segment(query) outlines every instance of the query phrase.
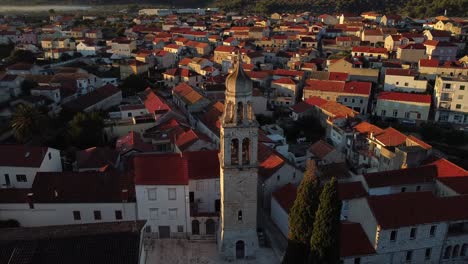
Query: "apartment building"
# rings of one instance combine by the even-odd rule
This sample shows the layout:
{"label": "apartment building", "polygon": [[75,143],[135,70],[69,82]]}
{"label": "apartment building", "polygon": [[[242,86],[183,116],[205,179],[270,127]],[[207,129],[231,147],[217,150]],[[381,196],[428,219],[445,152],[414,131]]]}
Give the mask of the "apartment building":
{"label": "apartment building", "polygon": [[459,76],[455,77],[449,76],[437,76],[434,91],[434,102],[436,110],[435,120],[441,122],[446,122],[458,124],[468,124],[468,77],[466,76]]}

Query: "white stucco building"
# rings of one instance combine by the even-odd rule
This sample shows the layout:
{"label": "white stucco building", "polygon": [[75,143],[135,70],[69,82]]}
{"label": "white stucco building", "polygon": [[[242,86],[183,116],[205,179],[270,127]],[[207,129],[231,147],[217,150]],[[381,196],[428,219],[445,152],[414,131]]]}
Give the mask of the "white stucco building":
{"label": "white stucco building", "polygon": [[32,185],[37,172],[57,172],[62,171],[62,164],[59,150],[51,148],[17,145],[0,145],[0,186],[8,188],[31,188]]}

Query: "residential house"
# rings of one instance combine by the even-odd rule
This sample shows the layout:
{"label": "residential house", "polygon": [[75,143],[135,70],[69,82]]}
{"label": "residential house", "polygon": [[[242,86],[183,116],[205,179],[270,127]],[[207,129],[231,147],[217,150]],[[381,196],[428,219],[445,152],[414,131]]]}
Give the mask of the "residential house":
{"label": "residential house", "polygon": [[424,44],[426,48],[426,53],[429,59],[436,59],[440,61],[455,61],[456,59],[457,52],[458,48],[457,45],[453,44],[449,42],[443,42],[436,40],[425,40]]}
{"label": "residential house", "polygon": [[119,70],[120,68],[120,79],[125,79],[131,75],[140,75],[145,74],[147,73],[149,68],[149,64],[136,60],[130,60],[125,63],[121,64],[120,65]]}
{"label": "residential house", "polygon": [[390,91],[411,92],[422,93],[426,92],[427,86],[427,79],[423,78],[420,78],[419,74],[415,70],[407,69],[396,69],[388,68],[385,72],[384,91]]}
{"label": "residential house", "polygon": [[355,56],[359,56],[364,57],[368,59],[370,58],[383,59],[388,59],[388,53],[387,49],[383,48],[377,48],[366,46],[355,46],[353,47],[352,48],[352,54]]}
{"label": "residential house", "polygon": [[366,68],[362,68],[354,61],[350,60],[346,58],[342,58],[334,62],[328,66],[328,71],[333,72],[339,72],[348,73],[350,80],[363,81],[369,81],[375,83],[377,83],[379,76],[379,70],[377,69]]}
{"label": "residential house", "polygon": [[435,80],[437,76],[441,75],[454,76],[464,76],[468,75],[468,65],[464,65],[459,63],[447,62],[441,64],[439,60],[435,59],[421,59],[418,64],[418,67],[420,74],[424,74],[427,78],[431,80]]}
{"label": "residential house", "polygon": [[131,57],[133,53],[136,49],[137,48],[135,40],[132,40],[124,38],[116,38],[118,39],[113,39],[111,42],[111,48],[110,53],[111,53],[124,57]]}
{"label": "residential house", "polygon": [[69,111],[74,112],[82,111],[86,112],[90,112],[98,110],[106,110],[114,106],[120,105],[122,101],[122,91],[115,86],[111,85],[105,85],[95,90],[81,96],[73,100],[66,103],[62,104],[62,108]]}
{"label": "residential house", "polygon": [[396,58],[397,57],[401,62],[412,63],[418,63],[421,59],[425,59],[426,57],[426,48],[423,44],[417,43],[413,44],[402,45],[397,48]]}
{"label": "residential house", "polygon": [[0,186],[7,188],[31,188],[37,172],[58,172],[62,171],[62,165],[60,151],[56,149],[45,147],[38,147],[22,145],[0,145],[0,155],[2,158],[0,161],[0,170],[2,177],[0,177]]}
{"label": "residential house", "polygon": [[468,94],[468,79],[465,74],[464,76],[437,76],[434,89],[434,101],[436,112],[434,120],[437,122],[446,122],[458,124],[468,124],[468,106],[467,102]]}
{"label": "residential house", "polygon": [[299,90],[298,86],[298,82],[292,79],[287,77],[283,77],[272,81],[271,86],[272,92],[273,94],[270,100],[273,105],[280,106],[291,106],[296,103],[296,99],[298,95]]}
{"label": "residential house", "polygon": [[17,75],[7,74],[1,77],[0,78],[0,102],[4,102],[9,100],[10,98],[19,96],[22,92],[21,86],[25,78]]}
{"label": "residential house", "polygon": [[374,110],[375,115],[379,116],[383,118],[391,118],[406,119],[418,121],[427,121],[428,119],[431,102],[431,96],[424,94],[418,94],[395,92],[382,92],[378,94],[376,106]]}
{"label": "residential house", "polygon": [[381,29],[364,29],[361,33],[361,41],[365,42],[369,42],[370,44],[374,45],[380,42],[384,42],[384,35]]}
{"label": "residential house", "polygon": [[209,100],[205,98],[202,94],[188,84],[184,82],[174,87],[173,92],[173,99],[175,104],[179,106],[179,107],[183,112],[188,113],[200,112],[209,104]]}
{"label": "residential house", "polygon": [[369,99],[371,92],[371,88],[372,84],[369,82],[359,82],[355,81],[347,82],[341,81],[315,80],[311,79],[306,81],[306,85],[303,92],[303,99],[305,100],[312,97],[316,97],[337,102],[346,106],[361,114],[366,114],[368,110]]}
{"label": "residential house", "polygon": [[131,180],[126,174],[112,171],[104,172],[38,172],[30,189],[0,189],[0,195],[5,198],[0,200],[0,220],[16,219],[22,227],[51,226],[130,221],[136,219],[135,191]]}

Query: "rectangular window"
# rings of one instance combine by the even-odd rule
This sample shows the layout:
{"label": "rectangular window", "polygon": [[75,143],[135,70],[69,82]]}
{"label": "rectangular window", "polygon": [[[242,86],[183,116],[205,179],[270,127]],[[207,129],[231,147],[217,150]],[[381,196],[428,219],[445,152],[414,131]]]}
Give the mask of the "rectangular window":
{"label": "rectangular window", "polygon": [[50,152],[49,151],[48,156],[49,160],[51,160],[52,156]]}
{"label": "rectangular window", "polygon": [[461,109],[461,104],[456,104],[456,109]]}
{"label": "rectangular window", "polygon": [[399,111],[395,110],[393,112],[393,117],[397,117],[398,116],[398,112]]}
{"label": "rectangular window", "polygon": [[177,227],[177,231],[180,232],[184,232],[184,227],[182,225],[178,225]]}
{"label": "rectangular window", "polygon": [[176,200],[176,188],[168,188],[168,199],[171,200]]}
{"label": "rectangular window", "polygon": [[73,214],[74,220],[81,220],[81,216],[80,211],[73,211]]}
{"label": "rectangular window", "polygon": [[148,189],[148,200],[156,200],[157,198],[157,191],[156,193],[157,189],[155,188],[151,188],[153,189]]}
{"label": "rectangular window", "polygon": [[458,95],[457,99],[462,100],[464,96],[462,95]]}
{"label": "rectangular window", "polygon": [[20,174],[18,175],[16,175],[17,182],[27,182],[27,178],[26,175]]}
{"label": "rectangular window", "polygon": [[431,248],[427,248],[425,251],[425,260],[430,260],[431,258]]}
{"label": "rectangular window", "polygon": [[396,241],[397,233],[396,229],[395,231],[394,229],[392,232],[391,230],[390,241]]}
{"label": "rectangular window", "polygon": [[410,113],[409,112],[405,112],[405,118],[409,118],[410,117]]}
{"label": "rectangular window", "polygon": [[446,89],[450,89],[451,88],[451,84],[445,84],[444,88]]}
{"label": "rectangular window", "polygon": [[386,110],[382,110],[381,112],[381,116],[385,116],[386,114]]}
{"label": "rectangular window", "polygon": [[94,219],[97,220],[101,220],[102,219],[101,212],[102,211],[94,211]]}
{"label": "rectangular window", "polygon": [[121,220],[123,219],[122,212],[123,211],[117,210],[115,212],[115,219],[117,220]]}
{"label": "rectangular window", "polygon": [[417,230],[416,228],[411,228],[410,235],[410,239],[415,239],[416,238],[416,234]]}
{"label": "rectangular window", "polygon": [[168,210],[169,212],[169,220],[176,220],[177,218],[177,208],[173,208]]}
{"label": "rectangular window", "polygon": [[432,227],[431,225],[430,232],[430,237],[431,237],[435,236],[436,228],[436,227],[434,224]]}
{"label": "rectangular window", "polygon": [[158,208],[150,208],[149,210],[150,218],[151,220],[155,220],[159,219],[159,212]]}
{"label": "rectangular window", "polygon": [[347,98],[344,98],[344,102],[347,102]]}
{"label": "rectangular window", "polygon": [[397,80],[396,85],[399,85],[399,82]]}
{"label": "rectangular window", "polygon": [[412,260],[412,251],[407,251],[406,256],[406,262],[411,262]]}
{"label": "rectangular window", "polygon": [[406,81],[404,84],[404,86],[408,86],[409,85]]}
{"label": "rectangular window", "polygon": [[465,85],[460,85],[460,89],[459,87],[460,90],[465,90]]}
{"label": "rectangular window", "polygon": [[359,258],[355,258],[354,260],[354,264],[360,264],[361,263],[361,259]]}

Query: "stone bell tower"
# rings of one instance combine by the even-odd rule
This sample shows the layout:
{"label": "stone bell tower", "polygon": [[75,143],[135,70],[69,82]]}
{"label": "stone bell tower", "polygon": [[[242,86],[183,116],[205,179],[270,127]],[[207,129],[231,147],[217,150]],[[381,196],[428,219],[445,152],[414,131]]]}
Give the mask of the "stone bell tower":
{"label": "stone bell tower", "polygon": [[233,71],[226,79],[225,108],[221,118],[220,143],[220,151],[219,156],[220,168],[221,207],[218,247],[221,255],[226,259],[245,258],[253,258],[258,248],[257,225],[257,197],[258,163],[257,159],[258,147],[258,125],[252,107],[252,81],[242,69],[240,55],[238,55]]}

